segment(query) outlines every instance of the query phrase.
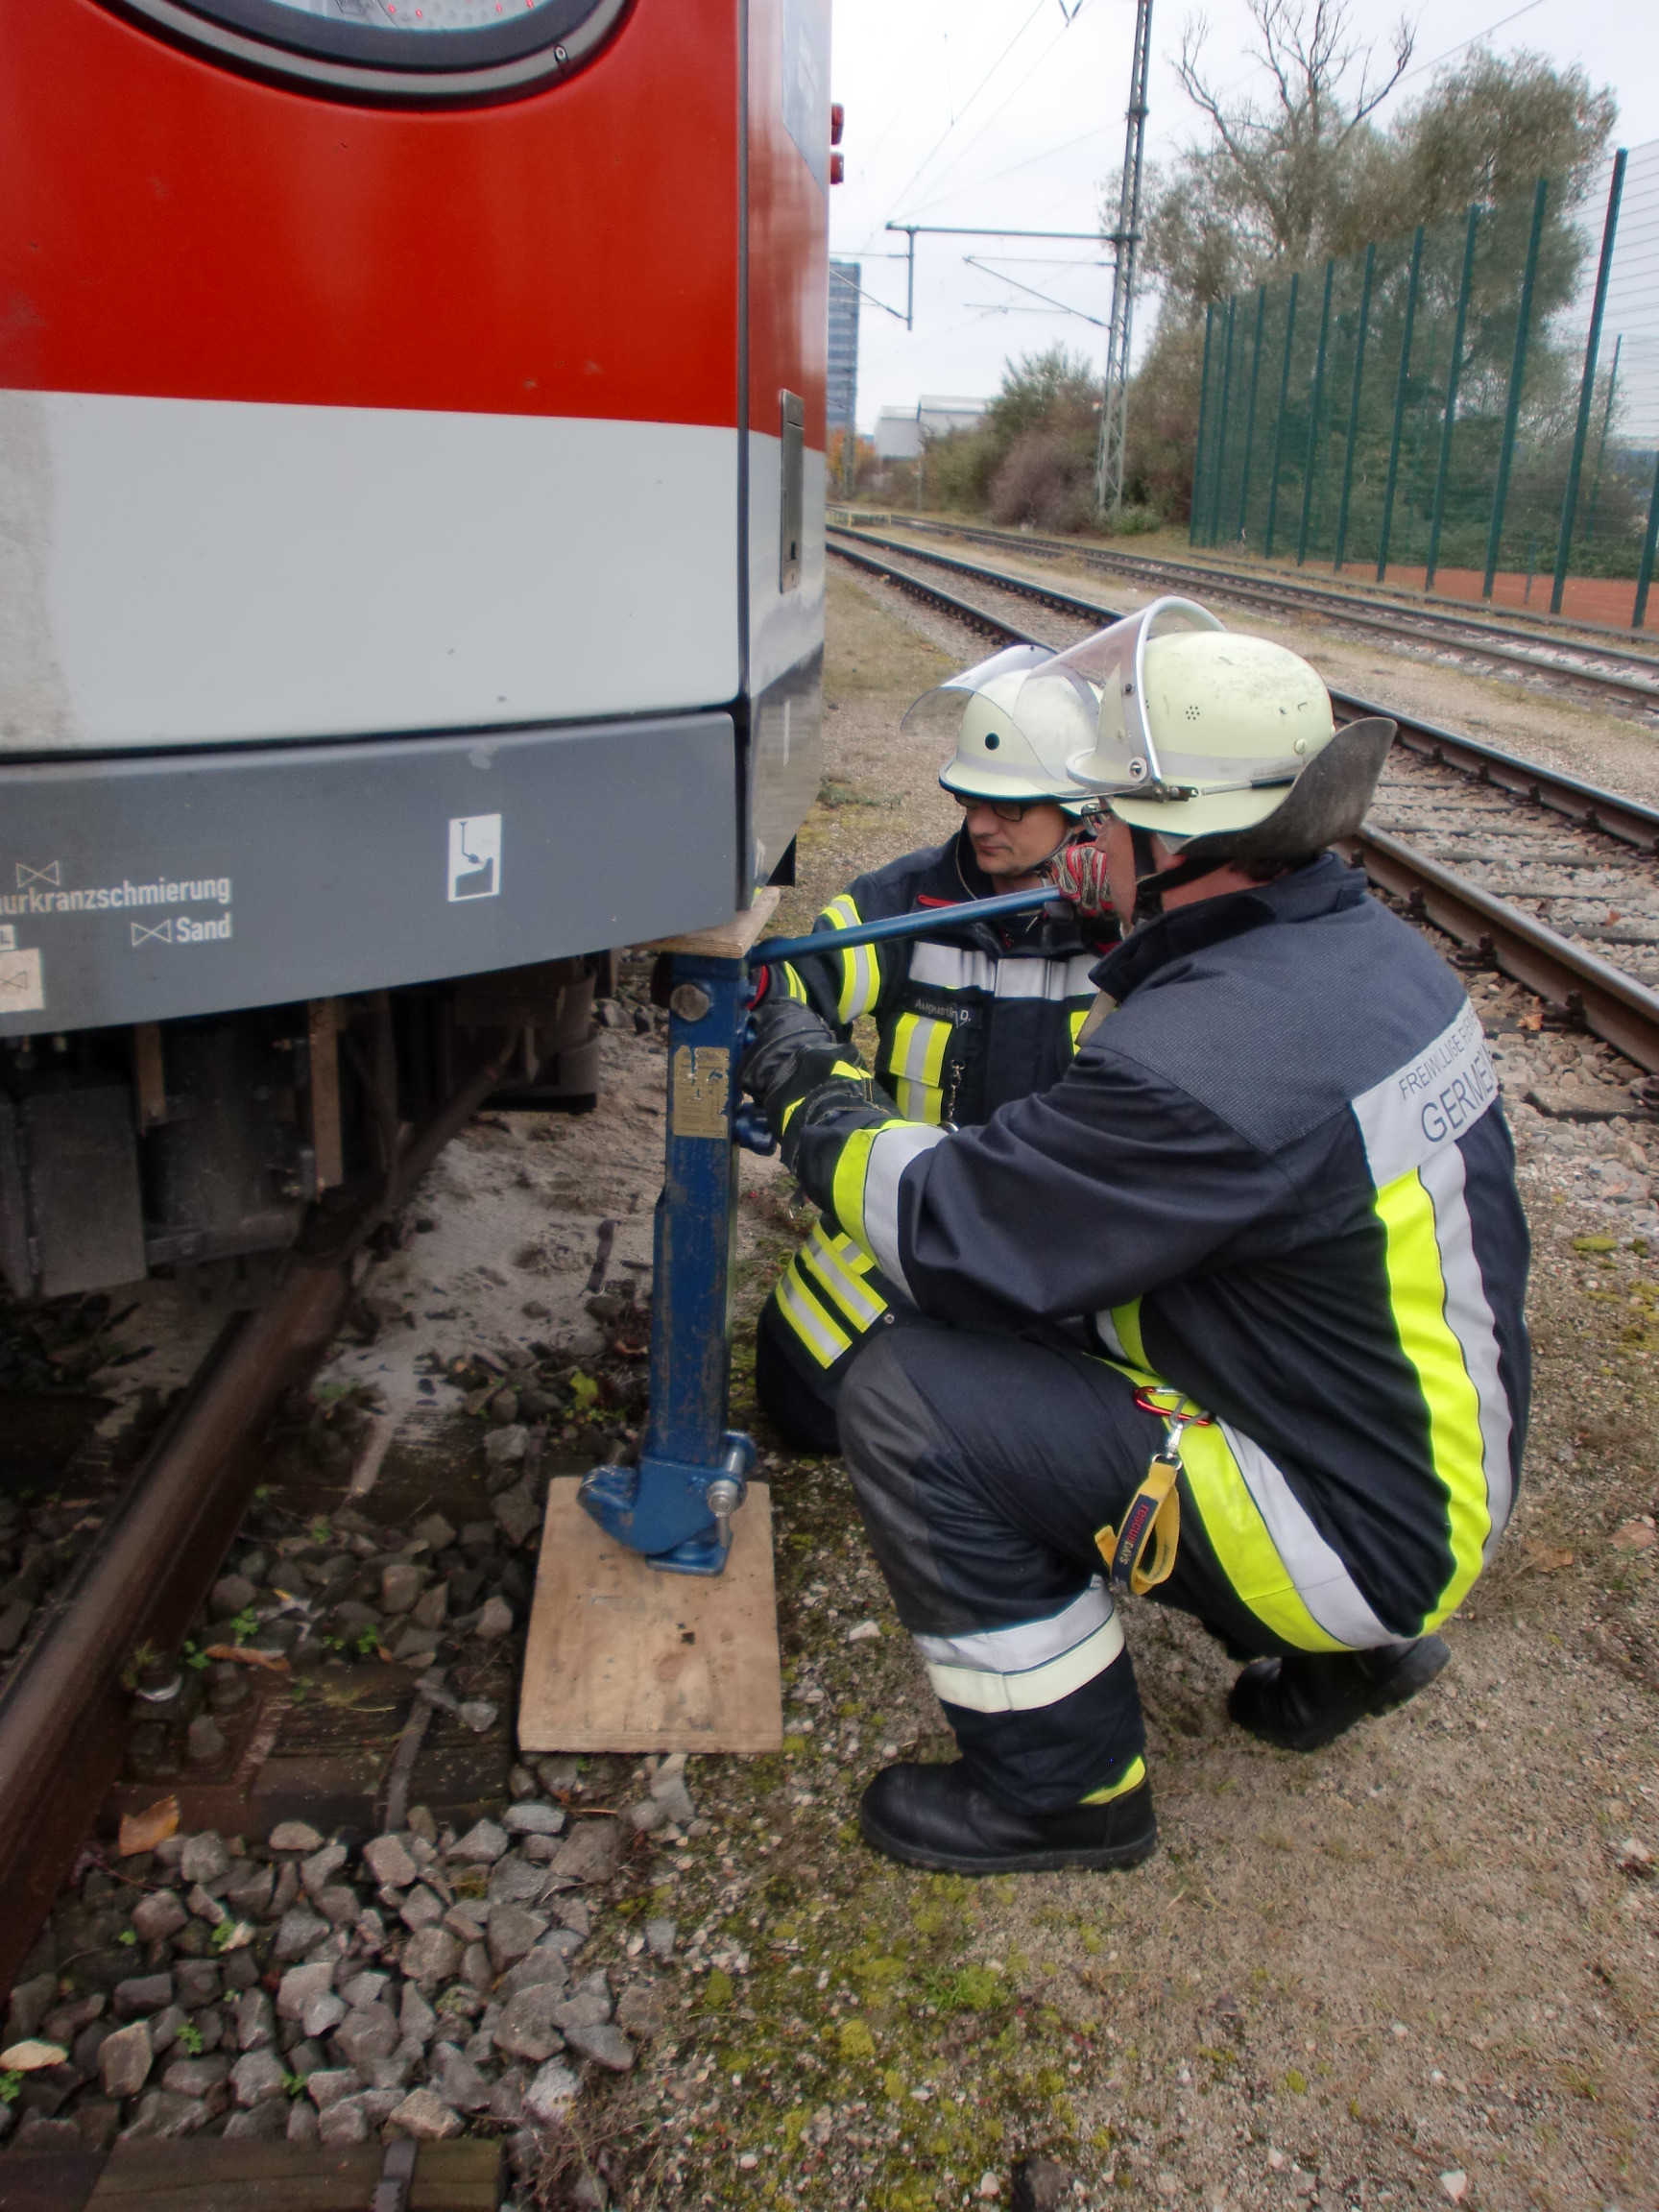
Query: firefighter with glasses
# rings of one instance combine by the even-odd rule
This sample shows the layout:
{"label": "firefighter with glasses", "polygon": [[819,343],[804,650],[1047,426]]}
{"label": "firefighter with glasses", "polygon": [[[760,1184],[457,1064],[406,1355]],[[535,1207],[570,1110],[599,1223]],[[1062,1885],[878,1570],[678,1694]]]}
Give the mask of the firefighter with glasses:
{"label": "firefighter with glasses", "polygon": [[1519,1479],[1530,1383],[1523,1310],[1529,1252],[1507,1131],[1477,1017],[1453,971],[1327,848],[1362,820],[1394,730],[1378,718],[1336,729],[1316,672],[1281,645],[1231,633],[1192,603],[1164,600],[1026,673],[1013,705],[1021,719],[1070,720],[1072,772],[1104,805],[1095,843],[1057,854],[1048,872],[1084,914],[1108,904],[1129,933],[1094,969],[1099,998],[1059,1079],[956,1130],[897,1111],[847,1070],[840,1044],[806,1004],[774,999],[739,1070],[805,1187],[914,1310],[859,1357],[840,1397],[842,1444],[874,1549],[958,1742],[955,1763],[887,1767],[865,1791],[864,1837],[901,1861],[965,1872],[1133,1864],[1156,1843],[1141,1710],[1118,1606],[1130,1591],[1191,1612],[1244,1664],[1228,1700],[1233,1720],[1270,1743],[1306,1752],[1415,1695],[1448,1659],[1437,1628],[1459,1605],[1502,1537]]}
{"label": "firefighter with glasses", "polygon": [[[903,718],[902,732],[955,740],[939,781],[963,808],[962,827],[945,844],[911,854],[857,879],[816,918],[827,950],[770,972],[769,991],[814,1011],[843,1042],[858,1015],[873,1015],[878,1030],[874,1080],[900,1117],[928,1127],[979,1125],[999,1106],[1053,1084],[1065,1070],[1094,993],[1089,973],[1119,932],[1111,917],[1065,910],[946,926],[933,936],[835,950],[835,933],[880,919],[1039,885],[1041,868],[1077,835],[1088,796],[1068,774],[1065,754],[1073,734],[1070,717],[1044,692],[1028,695],[1023,718],[1012,710],[1027,676],[1054,656],[1045,647],[1012,646],[923,696]],[[818,1224],[775,1288],[757,1325],[757,1393],[776,1427],[793,1448],[821,1455],[838,1451],[835,1407],[845,1375],[869,1337],[901,1324],[911,1312],[866,1249],[830,1221]]]}

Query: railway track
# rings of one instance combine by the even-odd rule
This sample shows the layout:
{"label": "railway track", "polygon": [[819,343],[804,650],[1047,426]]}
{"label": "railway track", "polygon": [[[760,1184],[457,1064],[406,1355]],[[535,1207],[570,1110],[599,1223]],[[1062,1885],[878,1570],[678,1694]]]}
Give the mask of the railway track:
{"label": "railway track", "polygon": [[[1405,821],[1369,820],[1350,851],[1379,887],[1614,1047],[1648,1074],[1659,1073],[1659,992],[1633,970],[1659,955],[1659,883],[1649,863],[1659,853],[1659,810],[1352,693],[1334,691],[1339,720],[1384,712],[1397,721],[1406,756],[1380,791],[1379,814],[1404,814]],[[998,642],[1063,643],[1070,640],[1035,635],[1015,619],[1007,601],[1038,604],[1090,628],[1118,618],[1118,610],[952,557],[908,547],[895,548],[911,565],[903,566],[833,531],[829,549],[849,564]],[[944,568],[952,586],[973,581],[982,595],[971,600],[917,568]],[[1631,965],[1617,964],[1596,950],[1592,933],[1625,951]],[[1468,819],[1471,781],[1492,804]],[[1427,850],[1399,833],[1405,826],[1424,832],[1440,850]],[[1519,870],[1530,878],[1507,897],[1505,879]],[[986,604],[985,592],[1006,596],[1003,608]],[[1632,908],[1652,925],[1630,926]],[[1471,831],[1487,841],[1470,849]]]}
{"label": "railway track", "polygon": [[[1193,592],[1292,619],[1314,616],[1489,665],[1488,672],[1514,669],[1649,713],[1659,712],[1659,659],[1611,643],[1541,632],[1528,637],[1512,622],[1414,603],[1385,604],[1346,589],[1264,574],[1253,576],[1226,566],[1116,551],[1019,533],[919,519],[902,523],[904,531],[953,538],[1007,552],[1073,561],[1154,589]],[[915,546],[860,528],[857,538],[897,551],[922,554]]]}
{"label": "railway track", "polygon": [[514,1046],[507,1039],[402,1150],[394,1174],[317,1213],[275,1298],[260,1311],[235,1314],[162,1428],[122,1499],[0,1691],[0,1991],[11,1984],[120,1767],[131,1719],[133,1653],[145,1649],[172,1653],[201,1605],[259,1479],[258,1441],[282,1392],[309,1379],[340,1325],[351,1295],[352,1262],[362,1246],[498,1083]]}
{"label": "railway track", "polygon": [[[714,1822],[709,1784],[618,1755],[532,1757],[516,1743],[516,1694],[549,1476],[623,1455],[647,1393],[630,1277],[604,1282],[612,1312],[579,1356],[528,1334],[552,1310],[469,1294],[464,1268],[416,1260],[416,1237],[448,1232],[445,1195],[416,1186],[464,1124],[473,1133],[448,1164],[473,1201],[511,1162],[515,1191],[559,1189],[598,1156],[631,1216],[647,1191],[629,1147],[590,1141],[600,1122],[557,1124],[559,1166],[484,1105],[517,1048],[517,1032],[477,1034],[486,1060],[397,1150],[393,1170],[365,1173],[314,1210],[269,1304],[230,1319],[132,1475],[85,1499],[105,1441],[86,1439],[34,1490],[0,1491],[0,1574],[81,1509],[97,1503],[70,1580],[42,1595],[0,1695],[0,2212],[102,2212],[113,2199],[157,2204],[491,2212],[510,2168],[526,2190],[571,2180],[611,2078],[630,2073],[662,2031],[687,1944],[665,1915],[638,1935],[629,1915],[670,1890],[689,1913],[717,1877],[698,1845]],[[659,1088],[664,1052],[644,957],[614,980],[631,1073]],[[619,1224],[607,1218],[591,1250],[536,1271],[544,1297],[605,1281]],[[644,2127],[604,2146],[613,2173],[656,2172],[667,2153]],[[388,1334],[404,1317],[445,1325],[418,1346]],[[115,1364],[115,1322],[99,1338],[97,1374]],[[579,2102],[584,2131],[567,2154],[564,2128]],[[4,1347],[34,1338],[8,1310]]]}

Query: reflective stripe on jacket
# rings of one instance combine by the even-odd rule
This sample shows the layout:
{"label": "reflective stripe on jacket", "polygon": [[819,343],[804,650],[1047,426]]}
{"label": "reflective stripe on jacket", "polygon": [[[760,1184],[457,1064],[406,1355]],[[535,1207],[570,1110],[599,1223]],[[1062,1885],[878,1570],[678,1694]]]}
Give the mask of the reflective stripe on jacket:
{"label": "reflective stripe on jacket", "polygon": [[1506,1525],[1519,1477],[1530,1385],[1523,1308],[1529,1253],[1509,1139],[1478,1020],[1455,975],[1422,938],[1366,894],[1363,879],[1329,856],[1262,888],[1178,910],[1139,931],[1099,965],[1094,979],[1118,1002],[1055,1085],[997,1111],[983,1127],[948,1132],[859,1104],[817,1116],[803,1136],[797,1171],[835,1222],[924,1312],[988,1328],[1049,1327],[1171,1382],[1217,1417],[1216,1444],[1237,1470],[1195,1500],[1228,1574],[1293,1583],[1317,1620],[1326,1589],[1337,1642],[1414,1635],[1456,1607]]}
{"label": "reflective stripe on jacket", "polygon": [[[1056,1082],[1069,1064],[1095,993],[1090,974],[1117,931],[1110,922],[1080,926],[1074,915],[1040,913],[1003,929],[989,925],[954,926],[948,937],[892,940],[807,956],[779,971],[777,982],[820,1013],[845,1039],[856,1018],[869,1013],[878,1024],[875,1080],[903,1118],[929,1126],[977,1124],[998,1106]],[[887,1308],[887,1288],[863,1248],[821,1225],[790,1264],[773,1296],[779,1312],[814,1369],[830,1374]],[[944,845],[909,854],[859,878],[821,912],[813,926],[832,943],[833,932],[890,916],[989,895],[997,888],[978,867],[964,830]]]}

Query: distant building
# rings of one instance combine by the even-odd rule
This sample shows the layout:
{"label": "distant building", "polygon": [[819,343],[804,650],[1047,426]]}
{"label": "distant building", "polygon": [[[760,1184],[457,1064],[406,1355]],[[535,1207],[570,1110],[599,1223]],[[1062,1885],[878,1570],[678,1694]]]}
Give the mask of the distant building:
{"label": "distant building", "polygon": [[831,260],[830,264],[827,414],[828,431],[854,431],[856,414],[856,381],[861,270],[860,263]]}
{"label": "distant building", "polygon": [[977,398],[946,397],[923,396],[918,404],[918,415],[921,428],[925,436],[940,436],[954,431],[968,431],[977,428],[987,416],[990,401]]}
{"label": "distant building", "polygon": [[974,429],[984,421],[990,403],[984,399],[924,396],[913,407],[882,407],[877,423],[876,445],[878,460],[913,459],[921,452],[924,438]]}

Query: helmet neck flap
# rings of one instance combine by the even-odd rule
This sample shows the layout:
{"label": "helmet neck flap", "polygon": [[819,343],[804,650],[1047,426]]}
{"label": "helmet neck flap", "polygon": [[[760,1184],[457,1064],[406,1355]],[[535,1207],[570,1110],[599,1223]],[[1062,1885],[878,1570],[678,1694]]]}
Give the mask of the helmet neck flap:
{"label": "helmet neck flap", "polygon": [[1160,869],[1153,854],[1153,830],[1129,823],[1137,887],[1133,919],[1136,925],[1163,914],[1167,893],[1231,864],[1243,863],[1283,872],[1308,863],[1335,841],[1358,831],[1398,728],[1389,717],[1367,716],[1343,725],[1288,786],[1283,803],[1262,821],[1241,830],[1211,833],[1185,840],[1173,865]]}

